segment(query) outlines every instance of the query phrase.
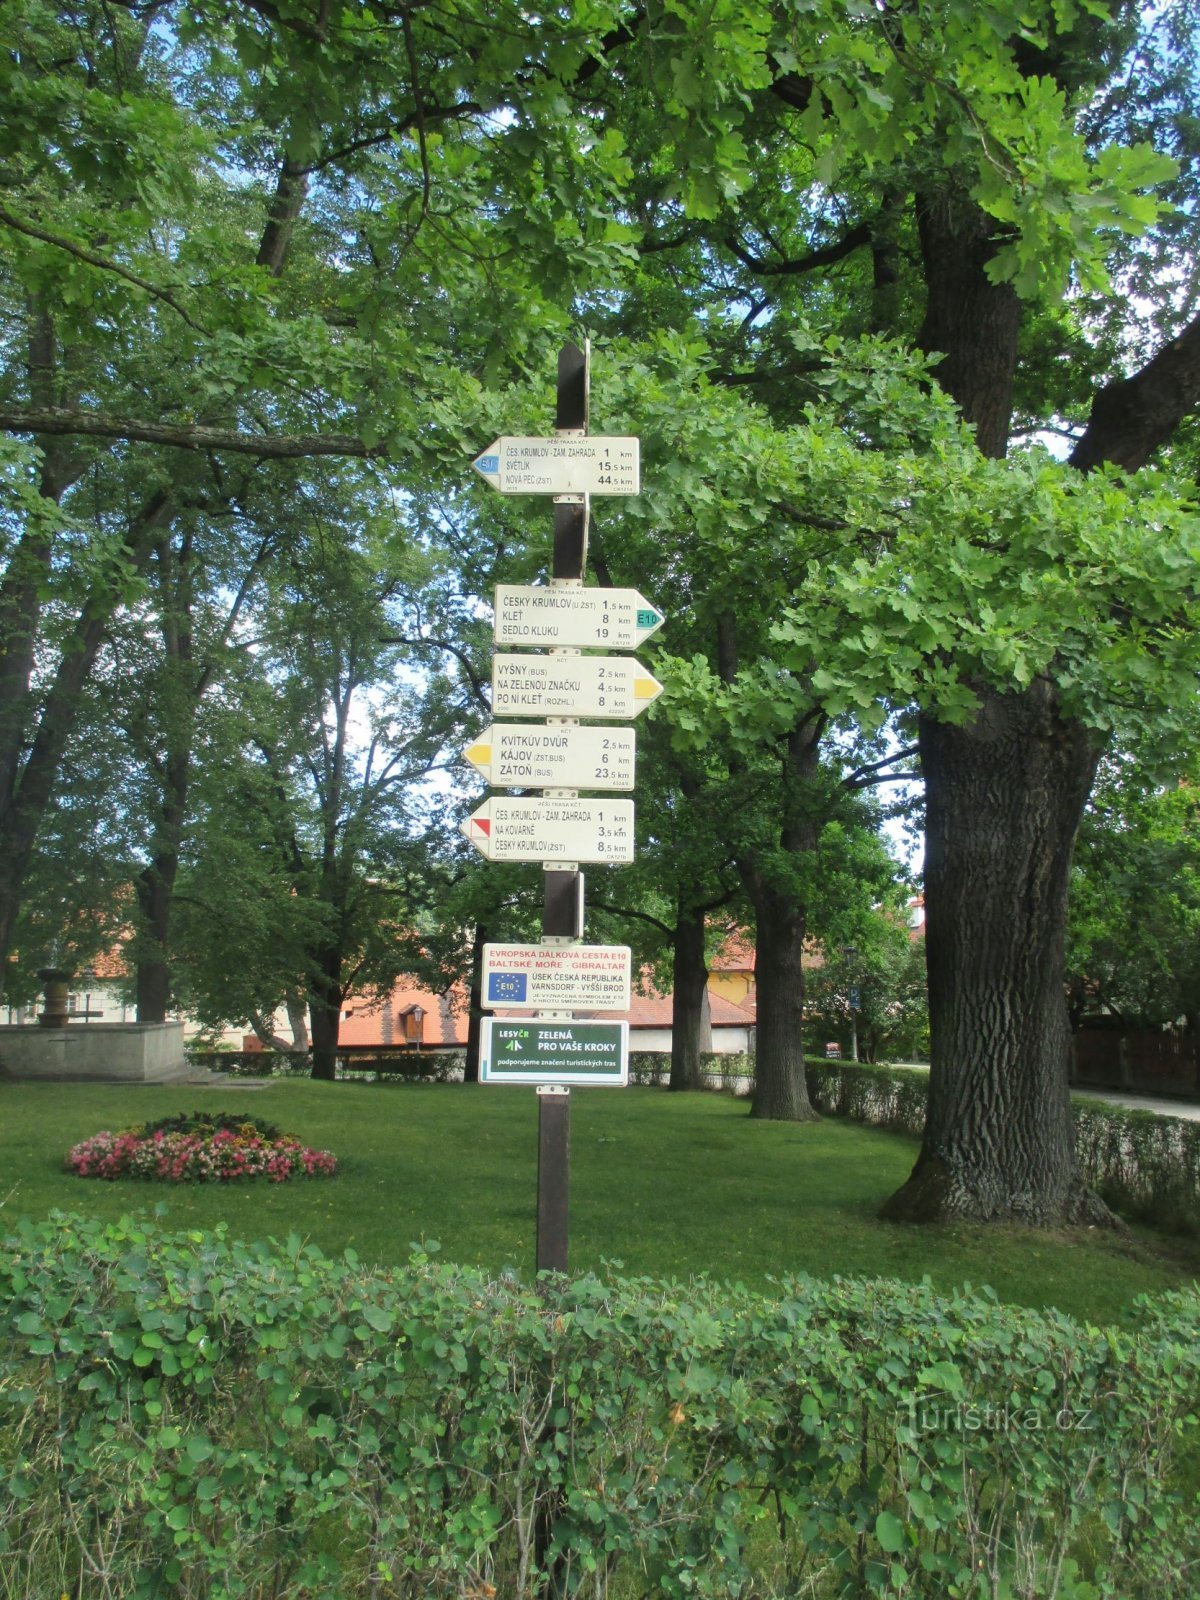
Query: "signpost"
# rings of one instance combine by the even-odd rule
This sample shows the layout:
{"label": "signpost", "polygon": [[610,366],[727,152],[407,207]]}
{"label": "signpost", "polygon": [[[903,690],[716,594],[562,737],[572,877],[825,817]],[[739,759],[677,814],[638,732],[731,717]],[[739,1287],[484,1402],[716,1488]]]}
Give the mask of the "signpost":
{"label": "signpost", "polygon": [[488,943],[483,946],[482,1003],[486,1008],[566,1010],[627,1010],[630,1004],[631,950],[626,946],[593,946],[574,944],[558,946]]}
{"label": "signpost", "polygon": [[495,589],[494,638],[497,644],[535,647],[635,649],[660,627],[665,618],[635,590],[500,586]]}
{"label": "signpost", "polygon": [[498,654],[493,657],[492,707],[494,715],[572,717],[625,720],[635,718],[662,692],[662,686],[632,657],[592,657],[551,654],[546,656]]}
{"label": "signpost", "polygon": [[640,491],[640,443],[636,437],[583,437],[581,431],[564,428],[564,434],[557,437],[500,437],[474,460],[473,465],[490,484],[504,494],[591,495],[637,495]]}
{"label": "signpost", "polygon": [[493,787],[529,787],[631,791],[635,782],[635,736],[632,729],[497,723],[486,729],[464,753],[465,759],[479,770]]}
{"label": "signpost", "polygon": [[537,1269],[566,1272],[568,1263],[569,1096],[571,1084],[624,1084],[628,1073],[628,1024],[576,1020],[571,1010],[625,1010],[629,1003],[631,955],[627,947],[583,946],[583,862],[628,862],[634,858],[634,810],[632,800],[578,799],[578,790],[631,790],[634,776],[634,737],[632,729],[580,727],[575,719],[632,721],[663,688],[629,656],[580,656],[579,650],[634,649],[662,625],[663,616],[634,589],[584,589],[590,496],[640,493],[640,446],[637,437],[588,436],[589,374],[587,352],[569,344],[559,354],[555,435],[551,437],[499,437],[473,461],[474,468],[502,494],[541,494],[555,496],[551,581],[547,587],[498,586],[494,640],[512,651],[541,648],[547,655],[497,654],[494,659],[492,711],[496,717],[545,717],[547,723],[493,723],[464,754],[493,786],[541,788],[540,797],[491,796],[461,825],[465,837],[491,861],[542,861],[544,868],[543,942],[538,946],[489,944],[484,949],[484,1005],[493,1008],[541,1010],[537,1017],[483,1019],[480,1080],[538,1085],[539,1119]]}
{"label": "signpost", "polygon": [[485,801],[461,826],[462,833],[478,851],[491,861],[551,861],[627,863],[634,859],[634,806],[631,800],[560,800],[549,797],[524,798],[497,796]]}
{"label": "signpost", "polygon": [[485,1018],[482,1025],[480,1068],[481,1081],[545,1085],[548,1074],[556,1085],[621,1085],[625,1084],[629,1029],[626,1022],[584,1022],[568,1020]]}

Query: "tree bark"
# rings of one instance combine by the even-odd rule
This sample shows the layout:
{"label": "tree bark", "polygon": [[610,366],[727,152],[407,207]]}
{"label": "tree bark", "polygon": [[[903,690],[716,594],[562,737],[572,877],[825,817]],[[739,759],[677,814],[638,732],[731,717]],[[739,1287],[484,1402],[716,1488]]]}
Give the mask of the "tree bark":
{"label": "tree bark", "polygon": [[307,1052],[307,1020],[301,1015],[305,1044],[301,1047],[297,1046],[294,1039],[290,1041],[274,1031],[273,1018],[268,1018],[257,1012],[251,1012],[249,1019],[252,1030],[261,1043],[269,1049],[283,1053],[295,1053],[299,1050]]}
{"label": "tree bark", "polygon": [[249,455],[261,460],[290,460],[329,455],[373,459],[386,455],[388,446],[382,442],[369,444],[354,435],[328,434],[279,435],[252,433],[201,423],[115,417],[76,407],[42,407],[5,404],[0,407],[0,430],[19,434],[116,439],[194,451],[215,451]]}
{"label": "tree bark", "polygon": [[340,968],[340,961],[328,954],[323,962],[320,977],[314,981],[309,998],[309,1011],[312,1054],[311,1079],[323,1081],[334,1081],[336,1074],[336,1057],[340,1030],[341,1008],[343,997],[341,986],[332,970],[335,965]]}
{"label": "tree bark", "polygon": [[[920,1156],[908,1182],[884,1205],[883,1216],[924,1222],[964,1217],[1051,1225],[1108,1213],[1082,1186],[1075,1157],[1068,1090],[1063,948],[1068,876],[1073,843],[1098,754],[1082,726],[1062,719],[1050,684],[1040,683],[1010,695],[982,686],[980,710],[971,725],[959,728],[921,718],[921,746],[927,789],[925,896],[932,1069],[928,1118]],[[990,283],[985,270],[995,248],[995,227],[965,195],[951,190],[918,198],[917,215],[928,298],[919,344],[946,357],[934,370],[939,384],[957,401],[982,453],[999,460],[1008,451],[1020,305],[1010,286]]]}
{"label": "tree bark", "polygon": [[169,956],[169,936],[174,887],[178,866],[178,852],[156,856],[137,877],[136,890],[141,922],[139,929],[135,984],[136,1020],[140,1023],[160,1023],[166,1020],[171,998],[171,976]]}
{"label": "tree bark", "polygon": [[292,1039],[290,1044],[285,1043],[277,1048],[283,1048],[300,1053],[308,1053],[310,1042],[307,1017],[303,998],[297,994],[289,994],[286,998],[285,1003]]}
{"label": "tree bark", "polygon": [[756,1084],[751,1113],[754,1118],[797,1121],[818,1120],[807,1093],[803,1045],[804,983],[802,960],[806,931],[806,912],[789,894],[780,891],[763,872],[751,872],[746,879],[756,914],[756,985],[757,989]]}
{"label": "tree bark", "polygon": [[986,266],[997,250],[997,224],[967,198],[952,190],[917,197],[917,218],[926,288],[925,319],[916,342],[929,354],[940,352],[942,359],[934,369],[939,386],[956,399],[964,419],[974,430],[974,441],[984,455],[1000,460],[1006,455],[1013,411],[1013,381],[1016,370],[1016,342],[1021,325],[1021,303],[1009,283],[991,283]]}
{"label": "tree bark", "polygon": [[1111,1220],[1106,1209],[1084,1186],[1077,1172],[1068,1089],[1070,1030],[1062,978],[1066,898],[1073,842],[1094,775],[1100,748],[1079,723],[1062,717],[1053,685],[1041,680],[1022,693],[1002,694],[984,688],[978,716],[964,728],[923,719],[920,738],[927,789],[926,862],[926,954],[929,973],[932,1041],[928,1116],[921,1152],[909,1181],[887,1202],[882,1214],[890,1219],[1014,1221],[1040,1226]]}
{"label": "tree bark", "polygon": [[1170,438],[1182,419],[1200,402],[1200,315],[1135,374],[1109,383],[1095,394],[1086,431],[1070,457],[1071,465],[1085,471],[1107,461],[1132,472],[1145,464],[1156,449]]}
{"label": "tree bark", "polygon": [[308,180],[303,168],[285,156],[281,163],[276,190],[270,205],[257,259],[257,265],[266,268],[273,277],[279,277],[282,273],[293,231],[308,192]]}
{"label": "tree bark", "polygon": [[977,445],[985,456],[1001,459],[1008,451],[1021,305],[1010,284],[993,284],[985,271],[997,248],[997,224],[964,195],[951,189],[918,196],[916,211],[927,293],[926,312],[918,338],[920,349],[943,357],[934,370],[939,385],[957,401],[965,421],[974,428]]}
{"label": "tree bark", "polygon": [[672,1043],[669,1089],[676,1092],[700,1090],[704,1087],[700,1056],[703,1048],[704,1004],[707,993],[708,972],[705,956],[705,924],[703,912],[684,904],[681,898],[677,913],[673,959]]}
{"label": "tree bark", "polygon": [[[165,756],[159,760],[148,758],[161,795],[152,823],[150,861],[138,877],[136,885],[141,921],[136,949],[136,1016],[138,1023],[162,1023],[166,1018],[172,990],[170,940],[174,898],[190,788],[195,712],[203,686],[188,680],[192,673],[192,594],[186,541],[177,561],[169,536],[159,544],[158,559],[163,650],[163,671],[158,697]],[[183,693],[163,693],[168,684]]]}

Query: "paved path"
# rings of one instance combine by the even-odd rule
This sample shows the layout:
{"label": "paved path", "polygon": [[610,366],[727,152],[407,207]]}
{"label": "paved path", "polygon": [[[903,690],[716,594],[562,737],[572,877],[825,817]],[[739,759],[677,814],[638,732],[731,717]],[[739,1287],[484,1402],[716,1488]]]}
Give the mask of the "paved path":
{"label": "paved path", "polygon": [[1081,1097],[1099,1100],[1126,1108],[1144,1110],[1188,1120],[1200,1120],[1200,1103],[1187,1100],[1162,1097],[1136,1095],[1090,1089],[1074,1088],[1072,1093]]}
{"label": "paved path", "polygon": [[[1072,1086],[1071,1094],[1131,1109],[1143,1110],[1187,1120],[1200,1120],[1200,1102],[1170,1097],[1130,1094],[1114,1091]],[[896,1063],[897,1067],[926,1072],[928,1067],[920,1063]]]}

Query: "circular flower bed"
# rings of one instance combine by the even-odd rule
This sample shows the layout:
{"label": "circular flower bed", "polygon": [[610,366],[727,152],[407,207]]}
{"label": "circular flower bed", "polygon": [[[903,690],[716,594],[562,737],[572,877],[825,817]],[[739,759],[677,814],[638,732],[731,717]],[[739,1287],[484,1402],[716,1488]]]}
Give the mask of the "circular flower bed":
{"label": "circular flower bed", "polygon": [[338,1166],[332,1152],[315,1150],[261,1119],[224,1113],[182,1113],[115,1133],[104,1130],[74,1146],[66,1158],[66,1169],[84,1177],[111,1179],[129,1177],[170,1182],[226,1182],[259,1177],[282,1183],[296,1176],[333,1176]]}

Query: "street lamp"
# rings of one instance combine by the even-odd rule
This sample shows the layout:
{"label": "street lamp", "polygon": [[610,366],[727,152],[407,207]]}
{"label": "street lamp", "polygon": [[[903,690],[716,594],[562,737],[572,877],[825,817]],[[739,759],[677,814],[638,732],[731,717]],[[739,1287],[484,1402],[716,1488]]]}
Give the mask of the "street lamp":
{"label": "street lamp", "polygon": [[848,973],[851,980],[848,993],[851,1025],[851,1060],[858,1063],[857,1011],[860,997],[858,989],[854,982],[855,970],[858,954],[858,948],[852,945],[844,945],[841,950],[847,965]]}

